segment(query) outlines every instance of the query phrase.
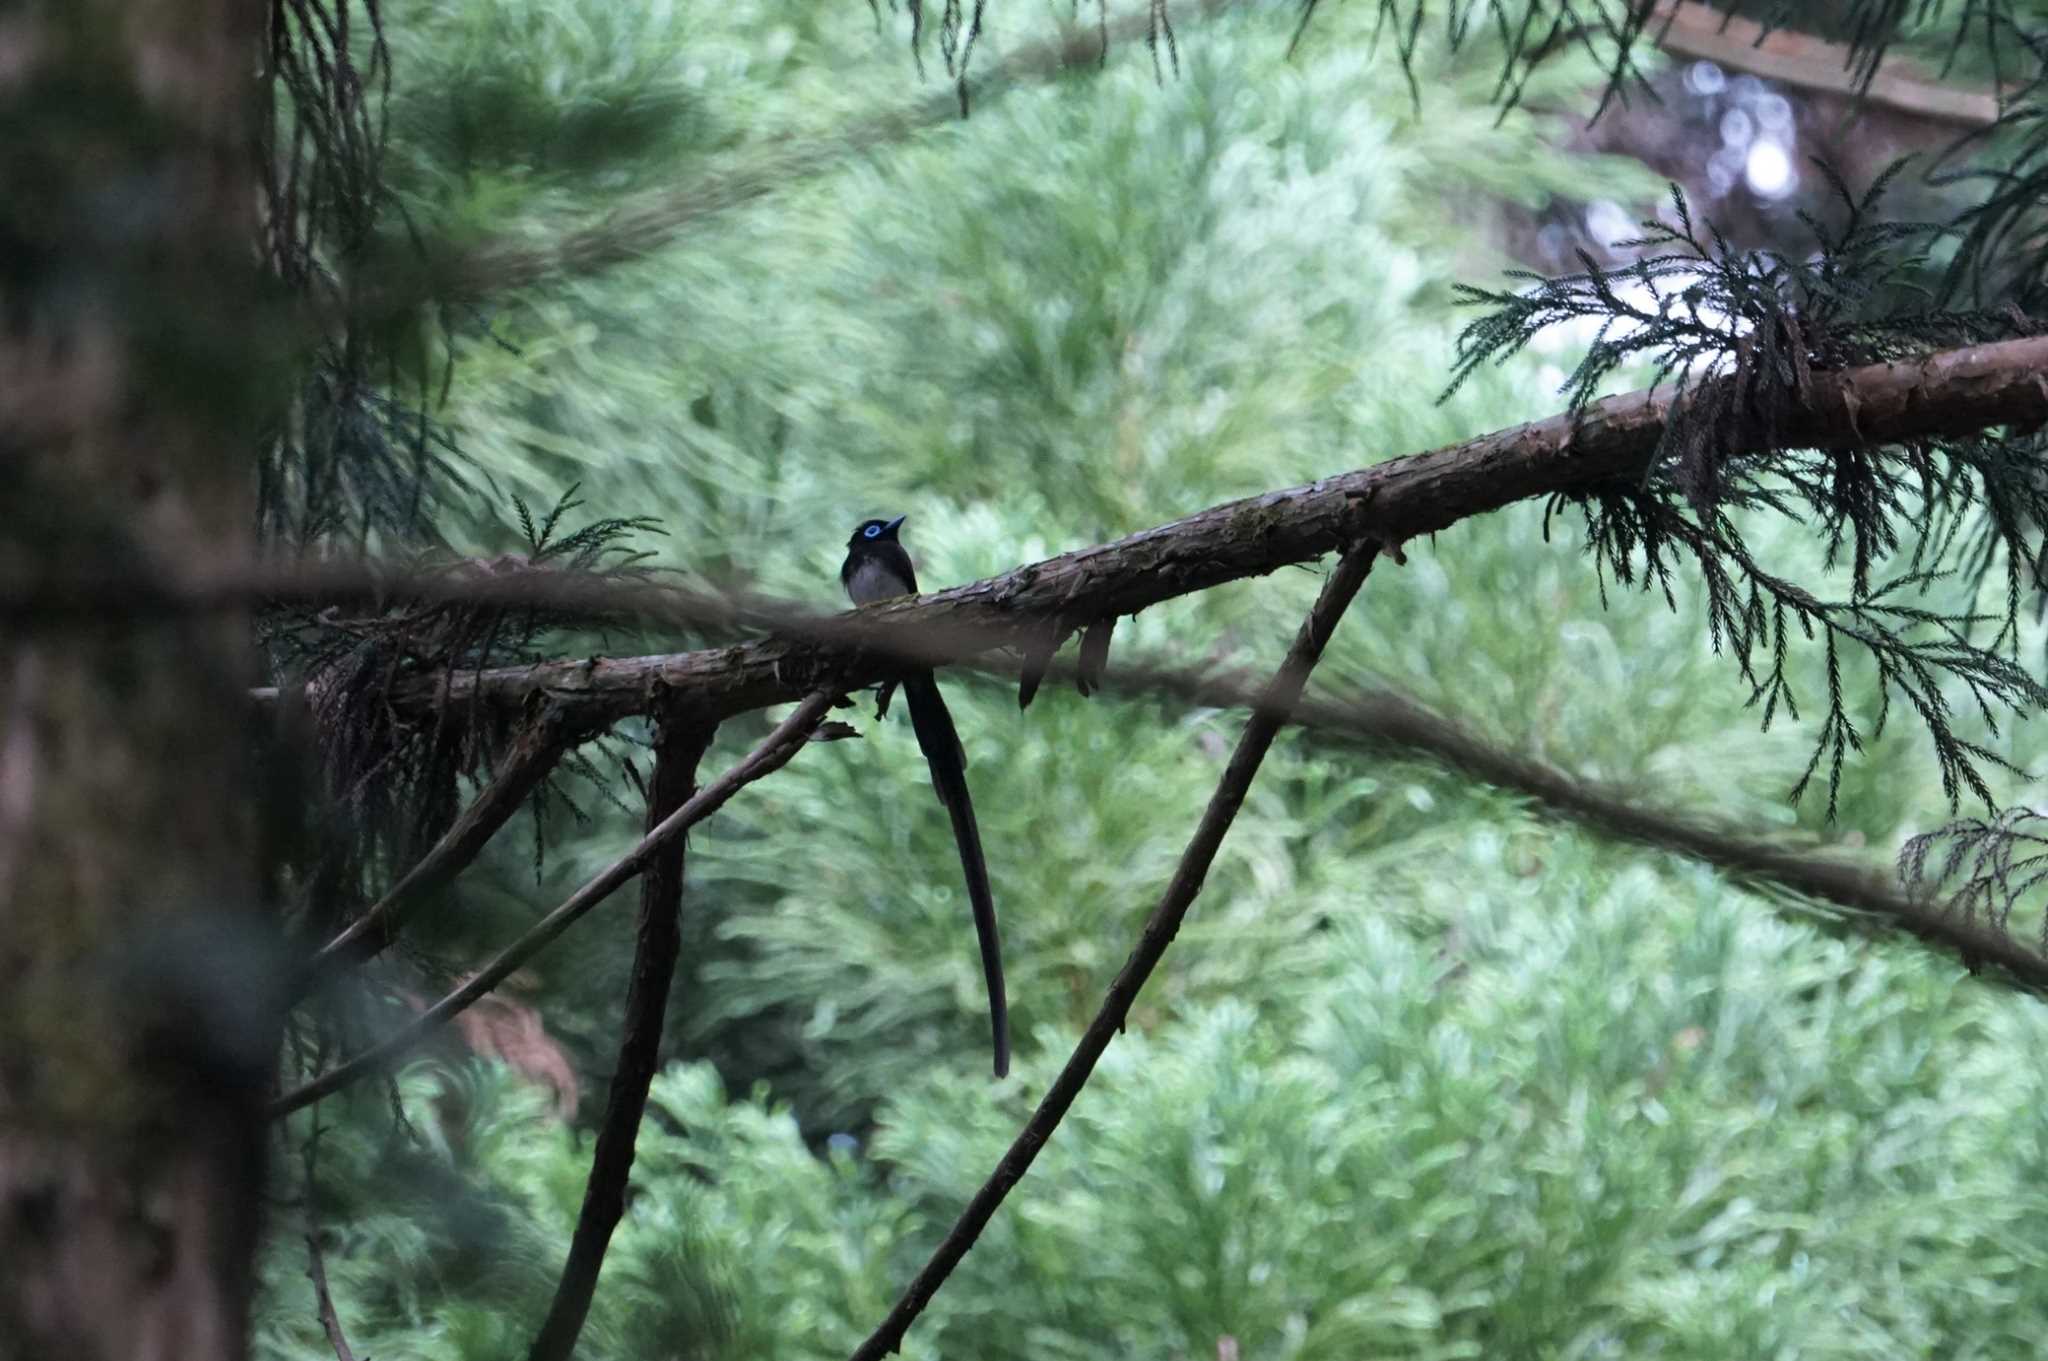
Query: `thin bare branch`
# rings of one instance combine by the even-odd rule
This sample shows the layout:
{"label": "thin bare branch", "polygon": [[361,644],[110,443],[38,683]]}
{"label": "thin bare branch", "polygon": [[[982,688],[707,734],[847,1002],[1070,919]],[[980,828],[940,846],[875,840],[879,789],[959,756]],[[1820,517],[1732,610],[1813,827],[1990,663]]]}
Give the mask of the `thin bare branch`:
{"label": "thin bare branch", "polygon": [[298,998],[342,967],[368,959],[388,946],[411,913],[452,881],[472,861],[493,836],[551,772],[579,735],[565,723],[556,707],[548,705],[527,724],[500,759],[496,774],[437,842],[397,883],[366,911],[317,952],[296,985]]}
{"label": "thin bare branch", "polygon": [[[365,307],[372,321],[428,301],[476,303],[523,287],[600,272],[658,251],[693,224],[763,198],[933,128],[944,126],[963,114],[959,92],[950,84],[944,93],[923,96],[910,106],[862,117],[842,131],[772,150],[749,148],[744,161],[731,170],[640,195],[607,211],[600,220],[540,243],[516,234],[471,245],[422,267],[404,259],[379,261],[379,287],[366,291]],[[1087,29],[1073,24],[1049,39],[1023,46],[976,76],[975,98],[983,102],[1072,73],[1101,70],[1105,40],[1124,43],[1144,36],[1157,19],[1156,4]],[[1242,0],[1202,0],[1191,7],[1198,17],[1231,8]]]}
{"label": "thin bare branch", "polygon": [[1547,813],[1657,849],[1678,853],[1723,870],[1759,889],[1788,893],[1828,905],[1827,920],[1866,930],[1902,932],[1957,958],[1973,971],[1991,968],[1993,981],[2048,997],[2048,959],[2007,935],[1947,912],[1941,904],[1902,890],[1895,876],[1819,850],[1773,845],[1646,802],[1639,792],[1580,780],[1556,767],[1488,741],[1463,724],[1396,693],[1385,691],[1303,701],[1295,721],[1320,733],[1397,746],[1497,786],[1529,795]]}
{"label": "thin bare branch", "polygon": [[[1715,866],[1761,892],[1791,896],[1799,916],[1872,934],[1902,933],[1955,958],[1986,981],[2048,998],[2048,958],[2010,936],[1955,911],[1952,903],[1903,888],[1894,874],[1814,846],[1771,842],[1647,801],[1641,791],[1580,779],[1554,765],[1491,741],[1455,715],[1441,713],[1396,690],[1377,688],[1305,698],[1296,705],[1289,721],[1323,741],[1381,752],[1390,747],[1531,798],[1545,815]],[[1125,662],[1091,677],[1091,684],[1112,695],[1157,695],[1181,704],[1223,709],[1255,704],[1262,688],[1255,678],[1158,661]],[[973,669],[1007,677],[1019,671],[1019,663],[990,658],[972,663]],[[1061,661],[1047,671],[1051,680],[1081,682],[1083,663]]]}
{"label": "thin bare branch", "polygon": [[1020,1133],[888,1316],[853,1354],[854,1361],[874,1361],[899,1349],[906,1331],[979,1236],[1012,1187],[1022,1178],[1085,1084],[1113,1037],[1122,1030],[1131,1004],[1179,930],[1273,740],[1299,700],[1308,677],[1343,614],[1365,580],[1379,548],[1367,542],[1348,549],[1325,584],[1275,676],[1260,695],[1224,773],[1162,897],[1146,921],[1137,944],[1071,1056]]}
{"label": "thin bare branch", "polygon": [[820,690],[810,694],[740,761],[651,830],[634,847],[576,891],[457,988],[386,1039],[271,1103],[268,1113],[273,1120],[312,1103],[371,1073],[381,1071],[450,1019],[496,987],[527,960],[637,873],[662,846],[718,809],[746,785],[780,768],[806,743],[833,700],[835,692]]}
{"label": "thin bare branch", "polygon": [[[634,960],[626,999],[621,1041],[580,1213],[550,1310],[529,1352],[529,1361],[569,1361],[590,1305],[611,1235],[623,1212],[638,1130],[658,1061],[663,1022],[680,946],[679,915],[683,894],[685,839],[675,838],[652,857],[643,875]],[[714,730],[667,720],[661,726],[646,812],[650,833],[694,793],[697,768]]]}

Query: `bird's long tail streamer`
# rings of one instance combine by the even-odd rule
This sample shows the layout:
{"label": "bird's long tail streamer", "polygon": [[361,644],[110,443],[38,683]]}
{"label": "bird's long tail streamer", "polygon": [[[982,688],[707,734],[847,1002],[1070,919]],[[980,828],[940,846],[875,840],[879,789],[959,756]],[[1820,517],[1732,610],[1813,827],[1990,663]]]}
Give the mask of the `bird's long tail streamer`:
{"label": "bird's long tail streamer", "polygon": [[966,880],[987,985],[994,1047],[994,1074],[1005,1077],[1009,1066],[1009,1033],[1000,940],[985,861],[965,775],[965,758],[958,734],[933,676],[928,672],[906,678],[902,684],[916,736],[931,771],[934,786],[950,817]]}

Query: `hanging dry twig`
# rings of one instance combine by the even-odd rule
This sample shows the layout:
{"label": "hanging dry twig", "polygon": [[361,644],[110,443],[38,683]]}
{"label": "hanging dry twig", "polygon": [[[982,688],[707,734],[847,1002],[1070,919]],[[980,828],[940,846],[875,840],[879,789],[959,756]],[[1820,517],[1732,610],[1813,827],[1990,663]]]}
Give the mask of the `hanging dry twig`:
{"label": "hanging dry twig", "polygon": [[387,948],[410,913],[444,887],[475,859],[489,840],[547,777],[578,735],[564,723],[556,709],[549,705],[526,726],[504,755],[493,778],[435,844],[395,885],[367,910],[317,952],[294,989],[299,998],[343,965],[359,963]]}
{"label": "hanging dry twig", "polygon": [[286,1115],[385,1067],[451,1018],[491,991],[521,965],[637,873],[662,846],[714,812],[744,786],[780,768],[806,743],[837,693],[821,689],[810,694],[739,762],[645,835],[638,844],[572,894],[459,987],[386,1039],[271,1103],[268,1113],[272,1119]]}
{"label": "hanging dry twig", "polygon": [[854,1361],[874,1361],[899,1349],[905,1332],[974,1243],[1012,1187],[1022,1178],[1085,1084],[1114,1035],[1122,1030],[1131,1005],[1179,929],[1272,741],[1299,700],[1308,677],[1345,610],[1365,580],[1378,551],[1376,544],[1351,546],[1328,579],[1275,676],[1261,694],[1218,785],[1162,897],[1146,921],[1137,944],[1071,1056],[1013,1143],[885,1320],[854,1353]]}

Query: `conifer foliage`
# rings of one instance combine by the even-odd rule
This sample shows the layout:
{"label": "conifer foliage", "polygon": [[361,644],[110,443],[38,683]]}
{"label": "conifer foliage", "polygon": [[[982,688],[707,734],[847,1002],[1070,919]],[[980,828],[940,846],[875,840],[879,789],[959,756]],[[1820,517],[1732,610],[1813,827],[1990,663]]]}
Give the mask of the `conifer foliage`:
{"label": "conifer foliage", "polygon": [[[252,603],[262,678],[266,911],[291,952],[252,1349],[264,1357],[924,1355],[2019,1354],[2048,1327],[2037,1065],[2048,949],[2048,837],[2031,808],[2048,657],[2048,377],[2005,374],[2039,419],[1971,418],[1965,393],[1912,390],[1945,433],[1882,437],[1853,377],[2042,339],[2048,15],[2035,0],[1730,4],[1726,12],[1825,41],[1866,88],[1899,60],[1998,92],[1998,125],[1854,185],[1822,161],[1773,239],[1745,240],[1631,161],[1565,151],[1565,127],[1673,94],[1657,43],[1674,7],[1648,0],[1388,0],[1045,6],[571,0],[265,0],[255,251],[287,322],[249,381],[251,534],[264,553],[160,588],[165,609]],[[875,659],[948,671],[1013,970],[1019,1074],[1006,1086],[975,1080],[979,994],[947,836],[902,726],[844,692]],[[990,581],[972,639],[819,622],[848,527],[899,512],[926,583]],[[1286,489],[1425,450],[1451,508],[1407,542],[1379,534],[1369,493],[1284,563],[1256,553],[1308,509]],[[1555,276],[1495,267],[1519,222],[1593,199],[1634,205],[1643,227]],[[690,708],[739,673],[741,644],[788,636],[795,715]],[[1451,715],[1466,757],[1365,737],[1307,689]],[[1624,410],[1648,431],[1639,461],[1575,473],[1573,434]],[[666,837],[641,913],[643,952],[599,910]],[[48,572],[12,600],[33,625],[98,583]],[[571,702],[633,657],[645,685],[615,712]],[[607,1107],[543,1099],[521,1067],[611,1089]],[[1899,889],[1859,917],[1854,875],[1898,850]],[[1555,457],[1536,465],[1516,426],[1562,403]],[[1769,869],[1794,853],[1841,871],[1832,897]],[[1708,857],[1664,814],[1776,855]],[[1027,596],[1064,550],[1085,561],[1064,601]],[[1143,577],[1146,607],[1092,608],[1103,581]],[[1184,557],[1189,522],[1223,526],[1203,562]],[[1515,453],[1516,496],[1470,492]],[[1577,809],[1628,805],[1630,841]],[[1985,939],[2042,971],[1986,969]],[[1329,579],[1275,570],[1324,552]],[[467,1008],[494,983],[495,1032]]]}
{"label": "conifer foliage", "polygon": [[[2035,331],[2023,311],[1949,311],[1919,285],[1936,226],[1883,220],[1883,190],[1907,165],[1899,161],[1860,197],[1820,164],[1839,205],[1840,228],[1799,213],[1814,240],[1808,257],[1734,248],[1718,231],[1697,225],[1682,192],[1672,188],[1669,224],[1653,219],[1619,249],[1641,252],[1626,269],[1604,270],[1584,253],[1585,272],[1546,279],[1520,272],[1520,292],[1457,285],[1464,301],[1490,309],[1462,333],[1451,391],[1482,363],[1514,354],[1551,326],[1588,318],[1599,324],[1593,341],[1564,386],[1571,409],[1582,411],[1624,367],[1647,364],[1653,382],[1673,384],[1672,410],[1643,479],[1571,498],[1588,523],[1588,550],[1605,576],[1670,592],[1675,556],[1684,556],[1705,587],[1711,640],[1734,658],[1768,727],[1779,711],[1800,717],[1786,650],[1804,640],[1824,652],[1825,702],[1812,759],[1792,795],[1824,767],[1830,812],[1836,805],[1847,757],[1865,741],[1842,690],[1843,651],[1860,649],[1874,665],[1884,699],[1875,722],[1879,731],[1896,697],[1926,726],[1952,807],[1964,793],[1996,801],[1978,766],[2010,766],[1994,747],[1959,734],[1950,720],[1947,687],[1956,683],[1996,736],[1998,716],[2025,715],[2048,696],[2016,656],[2020,609],[2042,589],[2040,528],[2048,519],[2032,438],[1935,440],[1871,448],[1856,441],[1853,415],[1834,448],[1783,451],[1783,425],[1814,402],[1813,375]],[[1829,601],[1760,565],[1744,535],[1740,513],[1761,511],[1818,531],[1828,563],[1848,562],[1847,596]],[[1946,549],[1969,536],[1977,571],[2003,563],[2004,611],[1988,619],[1969,604],[1945,610],[1925,598],[1957,566]]]}

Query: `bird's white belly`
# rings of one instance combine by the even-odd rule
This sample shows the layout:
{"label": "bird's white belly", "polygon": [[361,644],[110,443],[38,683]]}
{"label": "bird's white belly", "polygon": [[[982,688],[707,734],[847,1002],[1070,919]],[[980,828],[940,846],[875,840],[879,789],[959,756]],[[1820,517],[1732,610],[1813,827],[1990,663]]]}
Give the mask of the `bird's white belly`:
{"label": "bird's white belly", "polygon": [[856,565],[846,581],[847,594],[855,604],[864,604],[910,593],[910,586],[879,563],[872,560],[865,560]]}

